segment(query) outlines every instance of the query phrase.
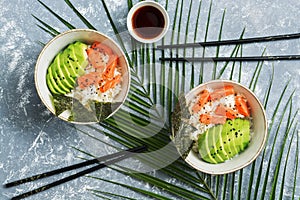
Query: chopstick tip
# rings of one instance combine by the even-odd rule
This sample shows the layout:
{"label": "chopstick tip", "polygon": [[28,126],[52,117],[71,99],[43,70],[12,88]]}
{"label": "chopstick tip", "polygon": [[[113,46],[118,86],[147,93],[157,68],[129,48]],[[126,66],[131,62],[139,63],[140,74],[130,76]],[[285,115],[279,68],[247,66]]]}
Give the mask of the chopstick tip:
{"label": "chopstick tip", "polygon": [[15,186],[11,183],[5,183],[7,184],[3,184],[2,187],[5,188],[9,188]]}

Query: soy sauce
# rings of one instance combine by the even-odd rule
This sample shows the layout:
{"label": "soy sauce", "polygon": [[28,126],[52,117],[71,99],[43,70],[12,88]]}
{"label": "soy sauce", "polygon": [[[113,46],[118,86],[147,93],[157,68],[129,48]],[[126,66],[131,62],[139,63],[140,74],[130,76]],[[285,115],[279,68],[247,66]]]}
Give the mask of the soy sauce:
{"label": "soy sauce", "polygon": [[136,34],[145,39],[151,39],[156,37],[162,32],[165,25],[165,22],[164,17],[160,10],[152,6],[143,6],[135,11],[132,18],[132,22],[133,28],[136,33]]}

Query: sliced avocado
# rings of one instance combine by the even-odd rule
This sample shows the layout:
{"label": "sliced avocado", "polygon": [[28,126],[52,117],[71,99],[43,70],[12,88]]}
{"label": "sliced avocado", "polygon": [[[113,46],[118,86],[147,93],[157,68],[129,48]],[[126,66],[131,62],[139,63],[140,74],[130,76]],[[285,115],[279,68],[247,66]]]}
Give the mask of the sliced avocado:
{"label": "sliced avocado", "polygon": [[47,85],[50,90],[53,94],[58,94],[60,93],[56,91],[52,84],[52,83],[50,79],[52,78],[49,78],[49,73],[47,73],[46,78]]}
{"label": "sliced avocado", "polygon": [[68,84],[73,88],[75,84],[75,78],[72,77],[67,67],[63,62],[61,59],[62,56],[60,55],[63,53],[59,53],[58,58],[59,56],[59,63],[61,70],[61,71],[63,74],[66,80],[67,82],[68,80]]}
{"label": "sliced avocado", "polygon": [[62,69],[63,66],[61,62],[60,61],[60,52],[55,58],[51,66],[52,67],[52,71],[54,75],[52,76],[57,77],[59,78],[61,83],[63,84],[66,89],[67,87],[70,93],[70,89],[74,88],[73,87],[73,86],[69,80],[70,78],[68,77],[68,73],[65,74]]}
{"label": "sliced avocado", "polygon": [[216,158],[214,154],[214,149],[212,143],[212,137],[208,136],[212,134],[209,134],[209,133],[212,128],[211,128],[199,136],[198,141],[198,147],[199,153],[202,159],[206,161],[207,162],[216,164],[217,163],[218,163],[215,158]]}
{"label": "sliced avocado", "polygon": [[243,125],[243,129],[240,130],[239,135],[239,136],[243,136],[241,137],[242,139],[242,144],[243,150],[248,147],[249,144],[251,140],[251,136],[250,129],[251,124],[249,120],[244,119],[243,122],[244,122]]}
{"label": "sliced avocado", "polygon": [[227,129],[224,129],[224,125],[219,125],[222,126],[222,130],[221,134],[223,145],[224,150],[227,154],[228,155],[228,159],[232,158],[234,155],[233,150],[232,150],[230,145],[229,144],[228,140],[230,139],[229,132],[227,135]]}
{"label": "sliced avocado", "polygon": [[76,71],[74,66],[70,63],[69,58],[71,54],[71,50],[68,48],[66,49],[61,53],[60,58],[61,63],[63,64],[68,71],[70,75],[70,78],[75,79],[79,76],[79,75]]}
{"label": "sliced avocado", "polygon": [[76,58],[80,64],[81,64],[86,61],[87,57],[86,49],[89,47],[85,44],[81,42],[77,42],[73,43],[73,44],[69,46],[70,50],[71,48]]}
{"label": "sliced avocado", "polygon": [[222,129],[223,129],[222,125],[218,125],[216,126],[215,127],[214,138],[215,136],[214,140],[216,145],[215,145],[217,149],[216,151],[218,155],[219,154],[223,160],[224,161],[229,159],[229,157],[227,153],[224,148],[224,145],[222,137]]}
{"label": "sliced avocado", "polygon": [[64,94],[69,93],[74,86],[76,82],[76,78],[81,75],[85,73],[84,69],[88,63],[86,53],[87,45],[80,42],[76,42],[71,44],[61,52],[57,54],[55,58],[48,68],[47,73],[46,80],[50,91],[54,94]]}
{"label": "sliced avocado", "polygon": [[250,121],[246,119],[242,119],[238,118],[233,121],[233,123],[234,131],[233,129],[235,139],[237,144],[238,145],[239,145],[240,150],[243,151],[247,146],[250,140]]}
{"label": "sliced avocado", "polygon": [[214,154],[216,158],[215,160],[219,163],[224,162],[224,157],[225,156],[221,155],[222,146],[221,148],[218,148],[216,144],[219,142],[219,138],[217,137],[219,126],[215,126],[212,130],[211,134],[209,134],[212,139],[212,146],[214,149],[212,153],[213,153],[213,156]]}
{"label": "sliced avocado", "polygon": [[53,79],[55,80],[55,81],[58,87],[66,93],[68,93],[70,91],[69,88],[68,88],[63,84],[62,79],[59,74],[58,71],[54,65],[55,65],[54,62],[50,65],[49,70],[53,71],[52,72]]}
{"label": "sliced avocado", "polygon": [[233,121],[231,120],[227,120],[225,124],[223,126],[223,131],[225,136],[226,134],[226,137],[227,141],[226,141],[229,146],[231,150],[232,151],[228,152],[227,153],[235,155],[239,152],[240,148],[239,150],[239,145],[236,144],[232,127],[233,123]]}
{"label": "sliced avocado", "polygon": [[54,78],[52,73],[52,69],[49,67],[47,71],[46,79],[48,79],[47,83],[52,83],[48,85],[49,89],[52,88],[54,89],[56,93],[65,94],[66,92],[60,88],[57,84],[55,79]]}
{"label": "sliced avocado", "polygon": [[63,52],[61,56],[61,62],[62,62],[72,78],[75,79],[79,76],[83,75],[85,72],[84,70],[88,63],[87,59],[86,48],[87,50],[87,45],[80,42],[76,42],[74,43],[69,45]]}
{"label": "sliced avocado", "polygon": [[85,68],[88,64],[86,51],[87,47],[87,45],[81,45],[82,43],[75,42],[72,46],[70,44],[69,49],[71,50],[70,52],[69,61],[75,68],[76,72],[80,75],[82,75],[86,72],[84,70]]}
{"label": "sliced avocado", "polygon": [[[210,163],[219,163],[229,159],[233,157],[245,149],[249,143],[251,138],[250,133],[250,121],[246,119],[235,119],[233,120],[227,120],[224,125],[217,125],[209,129],[199,136],[198,141],[198,146],[199,152],[203,160],[204,160]],[[235,134],[239,132],[239,135]]]}

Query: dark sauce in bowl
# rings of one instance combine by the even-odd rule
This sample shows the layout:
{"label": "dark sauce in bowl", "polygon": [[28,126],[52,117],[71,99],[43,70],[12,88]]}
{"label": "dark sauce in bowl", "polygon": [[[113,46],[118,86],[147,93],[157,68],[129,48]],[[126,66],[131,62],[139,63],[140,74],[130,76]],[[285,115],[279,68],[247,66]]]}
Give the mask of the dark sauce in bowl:
{"label": "dark sauce in bowl", "polygon": [[132,24],[133,28],[137,35],[145,39],[151,39],[156,37],[160,35],[163,31],[165,25],[165,21],[164,17],[162,13],[158,8],[151,6],[143,6],[135,11],[132,18]]}

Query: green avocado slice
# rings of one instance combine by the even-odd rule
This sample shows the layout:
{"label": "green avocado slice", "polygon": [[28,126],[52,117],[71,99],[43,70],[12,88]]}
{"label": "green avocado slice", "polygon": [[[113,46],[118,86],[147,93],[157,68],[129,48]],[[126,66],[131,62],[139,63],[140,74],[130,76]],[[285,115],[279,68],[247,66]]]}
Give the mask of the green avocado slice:
{"label": "green avocado slice", "polygon": [[57,56],[57,66],[59,66],[60,70],[59,69],[61,76],[63,76],[65,80],[71,89],[72,88],[73,88],[75,84],[75,78],[72,77],[67,67],[61,59],[63,57],[61,56],[62,52],[60,52]]}
{"label": "green avocado slice", "polygon": [[221,153],[221,149],[218,149],[216,143],[217,145],[218,139],[218,137],[217,137],[219,126],[215,126],[212,130],[212,133],[210,134],[212,138],[212,147],[214,148],[212,153],[214,154],[216,158],[215,160],[219,163],[224,162],[224,158],[221,154],[220,151]]}
{"label": "green avocado slice", "polygon": [[227,120],[225,124],[223,125],[224,127],[223,126],[224,136],[226,133],[227,137],[227,143],[230,147],[231,151],[230,154],[233,154],[233,156],[237,154],[240,150],[238,145],[236,145],[236,144],[233,131],[232,128],[232,124],[233,124],[232,120]]}
{"label": "green avocado slice", "polygon": [[[249,143],[251,138],[250,131],[250,121],[246,119],[238,119],[240,118],[232,120],[227,120],[224,125],[216,125],[209,129],[199,136],[198,141],[198,148],[201,158],[207,162],[212,163],[220,163],[233,157],[239,153],[245,150]],[[235,134],[238,133],[239,135]]]}
{"label": "green avocado slice", "polygon": [[68,89],[68,93],[69,92],[71,91],[69,90],[73,88],[73,86],[69,80],[68,73],[64,73],[64,71],[62,69],[63,66],[61,62],[60,61],[60,52],[55,58],[51,66],[53,75],[54,77],[59,79],[60,83],[63,84],[64,87]]}
{"label": "green avocado slice", "polygon": [[214,143],[216,144],[215,147],[216,147],[215,150],[217,154],[221,157],[223,161],[222,162],[228,159],[229,156],[228,155],[224,149],[223,141],[222,136],[222,125],[217,125],[216,127],[215,125],[214,134]]}
{"label": "green avocado slice", "polygon": [[78,74],[75,66],[73,66],[72,61],[71,63],[69,58],[71,55],[72,51],[68,48],[66,48],[62,53],[60,56],[60,59],[62,63],[68,71],[70,75],[70,78],[75,79],[80,75]]}
{"label": "green avocado slice", "polygon": [[234,130],[233,130],[236,143],[239,147],[242,152],[247,146],[250,140],[250,121],[245,119],[237,119],[233,121],[234,125]]}
{"label": "green avocado slice", "polygon": [[48,68],[46,77],[46,81],[49,89],[53,94],[65,94],[70,92],[74,87],[76,83],[76,78],[81,75],[85,73],[84,69],[88,63],[87,58],[86,50],[88,45],[80,42],[76,42],[71,44],[61,52],[57,54],[53,61]]}
{"label": "green avocado slice", "polygon": [[55,62],[53,62],[50,66],[49,68],[52,72],[53,79],[54,79],[58,87],[66,93],[68,93],[70,91],[69,88],[68,88],[63,84],[63,80],[62,77],[59,76],[59,74],[58,70],[54,69],[57,68],[53,65],[55,65]]}
{"label": "green avocado slice", "polygon": [[46,77],[47,85],[50,90],[53,94],[59,94],[59,93],[55,88],[52,83],[50,76],[49,78],[49,73],[47,73]]}
{"label": "green avocado slice", "polygon": [[69,47],[73,52],[75,57],[79,64],[83,64],[81,63],[86,62],[87,56],[86,49],[87,51],[88,46],[85,44],[81,42],[76,42],[69,46]]}
{"label": "green avocado slice", "polygon": [[82,45],[82,43],[76,42],[74,45],[70,46],[69,47],[70,51],[69,52],[69,56],[68,58],[70,63],[74,68],[76,72],[80,76],[84,74],[85,74],[85,72],[84,70],[88,64],[86,51],[87,47],[86,45]]}
{"label": "green avocado slice", "polygon": [[66,94],[66,92],[59,87],[56,82],[56,80],[53,76],[51,66],[50,66],[47,71],[46,79],[48,84],[49,89],[52,91],[51,88],[54,89],[54,93],[57,94],[57,93],[62,94]]}
{"label": "green avocado slice", "polygon": [[212,142],[211,132],[214,127],[205,132],[199,136],[198,141],[198,147],[199,153],[202,159],[210,163],[214,163],[214,164],[218,163],[214,154],[214,150]]}

